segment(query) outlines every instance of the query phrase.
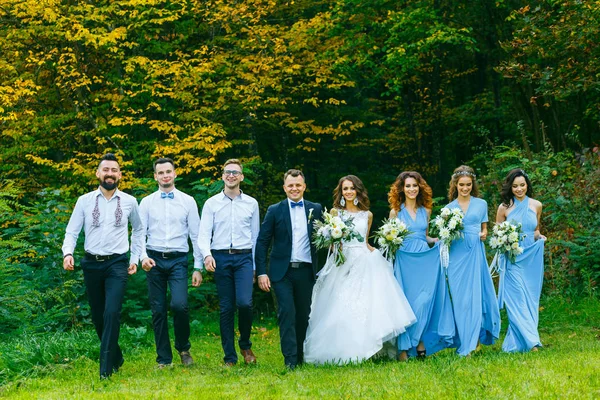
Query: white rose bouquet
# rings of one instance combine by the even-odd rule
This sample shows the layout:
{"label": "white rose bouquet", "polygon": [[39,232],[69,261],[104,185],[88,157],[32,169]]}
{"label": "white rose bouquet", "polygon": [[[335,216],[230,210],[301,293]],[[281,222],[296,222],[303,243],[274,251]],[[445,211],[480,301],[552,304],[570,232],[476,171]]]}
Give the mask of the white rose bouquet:
{"label": "white rose bouquet", "polygon": [[384,220],[383,224],[376,232],[374,236],[383,256],[393,263],[396,252],[402,245],[406,236],[407,236],[411,233],[405,223],[396,218],[392,218]]}
{"label": "white rose bouquet", "polygon": [[447,268],[449,264],[449,249],[452,241],[462,237],[463,221],[464,213],[458,208],[442,208],[440,213],[430,224],[430,231],[433,235],[437,235],[441,242],[440,249],[441,262],[443,267]]}
{"label": "white rose bouquet", "polygon": [[516,257],[523,253],[523,249],[519,244],[519,240],[525,236],[522,232],[522,228],[520,223],[515,224],[507,220],[499,224],[494,225],[489,243],[491,248],[496,251],[494,258],[490,266],[490,272],[494,277],[498,271],[502,269],[505,262],[502,258],[502,256],[507,257],[513,264],[516,260]]}
{"label": "white rose bouquet", "polygon": [[494,225],[489,243],[491,248],[497,252],[495,253],[504,253],[513,264],[515,261],[517,256],[523,253],[523,248],[519,246],[519,240],[523,237],[521,223],[515,224],[509,221],[505,221],[501,223]]}
{"label": "white rose bouquet", "polygon": [[342,242],[346,242],[350,240],[355,239],[362,242],[364,239],[359,233],[354,230],[353,217],[342,218],[339,214],[335,216],[325,210],[322,215],[323,220],[315,220],[314,225],[313,244],[319,249],[327,248],[334,253],[336,267],[339,266],[347,260],[341,250]]}

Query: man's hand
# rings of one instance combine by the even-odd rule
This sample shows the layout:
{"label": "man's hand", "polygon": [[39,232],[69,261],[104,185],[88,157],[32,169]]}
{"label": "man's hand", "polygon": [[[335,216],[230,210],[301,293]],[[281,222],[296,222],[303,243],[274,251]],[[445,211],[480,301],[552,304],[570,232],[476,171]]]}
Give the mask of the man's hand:
{"label": "man's hand", "polygon": [[137,264],[133,263],[129,266],[128,270],[128,274],[131,275],[135,274],[137,271]]}
{"label": "man's hand", "polygon": [[199,270],[195,270],[193,273],[192,278],[192,285],[193,287],[197,287],[201,285],[202,281],[202,276],[200,271]]}
{"label": "man's hand", "polygon": [[209,255],[205,257],[204,262],[205,267],[207,271],[212,272],[214,272],[216,267],[216,263],[214,258],[210,255]]}
{"label": "man's hand", "polygon": [[156,264],[154,260],[148,257],[142,261],[142,269],[147,272],[155,266]]}
{"label": "man's hand", "polygon": [[73,271],[74,269],[74,259],[72,255],[68,255],[64,257],[63,262],[63,266],[64,270]]}
{"label": "man's hand", "polygon": [[266,292],[269,292],[271,287],[271,285],[269,277],[266,275],[262,275],[258,277],[258,285],[260,289]]}

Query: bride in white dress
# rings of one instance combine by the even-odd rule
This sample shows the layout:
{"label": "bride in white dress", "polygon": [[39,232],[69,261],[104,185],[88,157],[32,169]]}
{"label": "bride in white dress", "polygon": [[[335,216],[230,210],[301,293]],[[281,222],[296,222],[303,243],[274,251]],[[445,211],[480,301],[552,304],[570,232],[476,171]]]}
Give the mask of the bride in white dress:
{"label": "bride in white dress", "polygon": [[363,236],[364,242],[353,240],[343,244],[343,251],[347,261],[336,268],[332,255],[328,258],[324,267],[320,272],[313,290],[310,318],[304,348],[304,362],[318,364],[328,363],[341,364],[364,361],[380,351],[386,341],[393,339],[405,331],[407,327],[415,322],[416,318],[401,288],[394,277],[392,265],[375,249],[368,244],[368,236],[373,216],[368,209],[370,204],[366,190],[360,179],[352,174],[341,178],[334,192],[334,210],[344,219],[352,216],[355,230]]}

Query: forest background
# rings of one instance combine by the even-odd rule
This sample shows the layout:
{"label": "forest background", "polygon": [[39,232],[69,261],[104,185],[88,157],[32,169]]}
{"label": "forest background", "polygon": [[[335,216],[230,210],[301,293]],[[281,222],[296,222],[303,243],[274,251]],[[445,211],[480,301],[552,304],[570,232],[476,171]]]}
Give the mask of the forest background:
{"label": "forest background", "polygon": [[[599,203],[600,193],[600,1],[456,1],[314,0],[298,1],[248,0],[170,0],[76,1],[0,0],[0,337],[61,332],[90,324],[81,271],[64,273],[60,249],[68,217],[77,197],[98,185],[94,174],[100,155],[112,151],[122,160],[123,178],[120,188],[140,198],[156,189],[151,162],[161,155],[177,160],[178,188],[193,195],[200,205],[220,188],[221,162],[233,156],[245,162],[244,191],[258,199],[262,216],[269,205],[283,198],[281,177],[288,168],[302,168],[307,178],[307,198],[330,207],[332,190],[341,176],[356,173],[367,186],[377,222],[388,215],[387,190],[402,170],[418,170],[433,187],[437,207],[443,206],[451,170],[464,162],[474,167],[493,222],[503,176],[514,166],[525,169],[534,183],[534,197],[543,202],[542,232],[547,236],[545,296],[597,298],[600,275]],[[122,318],[131,329],[146,329],[151,321],[143,272],[131,278]],[[191,291],[192,314],[200,315],[216,308],[214,283],[207,273],[201,289]],[[256,293],[256,313],[270,316],[274,310],[270,296]],[[0,373],[3,382],[19,370],[3,358]]]}

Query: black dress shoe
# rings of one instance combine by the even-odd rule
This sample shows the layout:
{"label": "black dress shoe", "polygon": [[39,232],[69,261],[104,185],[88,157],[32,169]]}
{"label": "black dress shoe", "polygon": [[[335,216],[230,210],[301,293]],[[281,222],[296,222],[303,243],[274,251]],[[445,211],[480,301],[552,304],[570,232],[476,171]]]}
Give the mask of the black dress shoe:
{"label": "black dress shoe", "polygon": [[123,366],[124,362],[124,358],[121,358],[119,362],[115,363],[115,365],[113,367],[113,372],[118,372],[121,367]]}
{"label": "black dress shoe", "polygon": [[101,373],[100,376],[100,380],[106,380],[110,378],[112,374],[106,373]]}

